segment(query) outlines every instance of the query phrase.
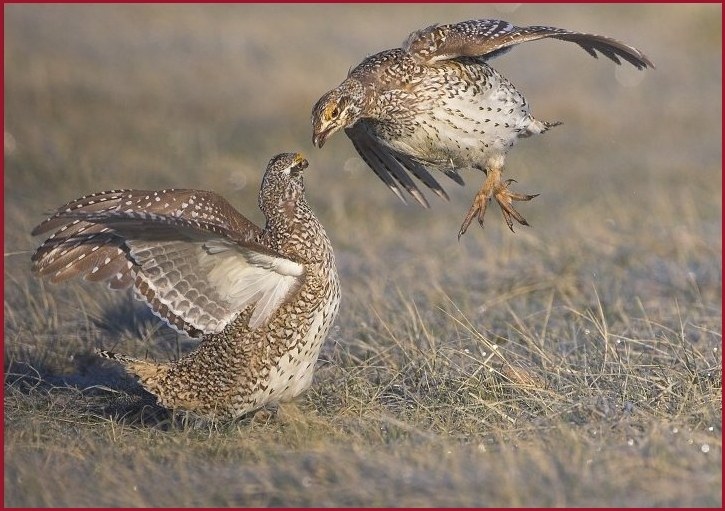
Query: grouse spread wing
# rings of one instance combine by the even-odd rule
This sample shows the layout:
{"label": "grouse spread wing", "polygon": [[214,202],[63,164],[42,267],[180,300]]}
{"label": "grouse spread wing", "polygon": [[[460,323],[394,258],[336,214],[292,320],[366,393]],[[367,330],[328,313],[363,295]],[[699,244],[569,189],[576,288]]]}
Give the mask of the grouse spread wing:
{"label": "grouse spread wing", "polygon": [[37,226],[31,234],[36,235],[58,228],[68,223],[68,214],[75,211],[86,213],[109,211],[115,209],[123,211],[143,211],[190,219],[199,219],[211,224],[215,224],[235,232],[242,238],[250,240],[263,232],[260,228],[241,214],[225,199],[214,192],[189,189],[169,189],[158,191],[126,189],[121,189],[95,193],[81,197],[62,206],[52,215]]}
{"label": "grouse spread wing", "polygon": [[61,226],[33,255],[33,270],[57,282],[79,274],[93,281],[108,281],[112,288],[122,288],[134,283],[137,295],[148,303],[154,313],[178,330],[191,334],[219,332],[245,308],[254,305],[249,324],[253,329],[266,323],[278,308],[295,294],[304,280],[305,271],[303,266],[249,239],[252,229],[232,230],[225,225],[251,223],[238,213],[204,220],[136,209],[102,208],[75,201],[35,229],[34,234]]}
{"label": "grouse spread wing", "polygon": [[505,21],[492,19],[481,19],[445,25],[434,25],[412,33],[403,44],[403,49],[415,59],[423,63],[431,64],[437,61],[466,57],[482,56],[492,58],[505,52],[520,43],[546,38],[553,38],[576,43],[596,59],[597,51],[620,65],[623,59],[639,69],[654,68],[653,63],[639,50],[612,38],[591,34],[575,32],[553,27],[539,26],[517,27]]}

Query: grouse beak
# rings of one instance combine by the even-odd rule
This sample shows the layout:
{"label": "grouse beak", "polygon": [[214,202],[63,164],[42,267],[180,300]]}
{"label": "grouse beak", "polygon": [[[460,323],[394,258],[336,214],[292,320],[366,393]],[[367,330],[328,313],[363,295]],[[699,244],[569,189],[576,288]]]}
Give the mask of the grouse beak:
{"label": "grouse beak", "polygon": [[331,133],[335,127],[331,127],[323,130],[317,133],[313,133],[312,141],[313,145],[319,148],[322,148],[326,141],[326,140]]}

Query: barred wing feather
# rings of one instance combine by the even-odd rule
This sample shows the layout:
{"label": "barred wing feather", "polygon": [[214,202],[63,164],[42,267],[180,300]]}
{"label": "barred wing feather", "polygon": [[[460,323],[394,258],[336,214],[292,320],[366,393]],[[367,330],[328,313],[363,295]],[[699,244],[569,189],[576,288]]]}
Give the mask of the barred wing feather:
{"label": "barred wing feather", "polygon": [[[189,333],[219,333],[247,307],[253,306],[249,327],[257,328],[265,324],[283,303],[292,298],[304,280],[305,267],[249,239],[248,232],[232,231],[219,223],[135,210],[118,210],[88,211],[73,209],[55,214],[54,224],[63,218],[71,228],[64,226],[40,248],[34,257],[34,270],[44,276],[53,275],[61,260],[64,279],[78,274],[99,281],[98,274],[117,279],[123,274],[124,287],[133,282],[137,297],[146,301],[153,312],[175,329]],[[113,274],[85,261],[91,254],[105,249],[110,240],[113,256],[109,262],[114,264],[114,271],[121,267],[122,271]],[[91,231],[94,235],[83,237],[57,235],[62,231],[78,231],[77,225],[83,225],[82,234]]]}

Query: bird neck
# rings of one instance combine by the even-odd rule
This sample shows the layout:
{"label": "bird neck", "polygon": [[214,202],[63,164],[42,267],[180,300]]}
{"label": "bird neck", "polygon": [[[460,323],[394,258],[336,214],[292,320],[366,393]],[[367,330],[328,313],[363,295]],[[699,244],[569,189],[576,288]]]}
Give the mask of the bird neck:
{"label": "bird neck", "polygon": [[306,263],[315,263],[324,261],[331,250],[330,242],[321,224],[315,216],[303,197],[302,198],[294,201],[282,202],[266,212],[266,223],[263,238],[267,245],[294,260]]}

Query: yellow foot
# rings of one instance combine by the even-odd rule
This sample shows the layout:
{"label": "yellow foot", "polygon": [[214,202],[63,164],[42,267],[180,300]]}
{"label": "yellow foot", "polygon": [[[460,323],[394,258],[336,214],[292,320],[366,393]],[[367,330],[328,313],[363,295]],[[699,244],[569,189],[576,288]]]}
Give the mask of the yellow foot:
{"label": "yellow foot", "polygon": [[494,197],[501,208],[506,224],[513,233],[513,219],[522,225],[529,225],[522,215],[513,208],[512,201],[528,201],[539,195],[538,194],[530,195],[514,193],[507,188],[509,184],[516,181],[512,179],[501,181],[501,171],[497,169],[490,169],[487,174],[487,177],[483,185],[475,197],[473,202],[462,224],[458,234],[459,239],[466,231],[475,216],[482,228],[483,222],[488,203]]}

